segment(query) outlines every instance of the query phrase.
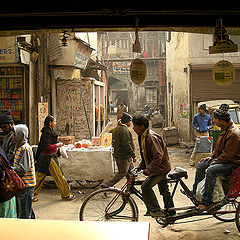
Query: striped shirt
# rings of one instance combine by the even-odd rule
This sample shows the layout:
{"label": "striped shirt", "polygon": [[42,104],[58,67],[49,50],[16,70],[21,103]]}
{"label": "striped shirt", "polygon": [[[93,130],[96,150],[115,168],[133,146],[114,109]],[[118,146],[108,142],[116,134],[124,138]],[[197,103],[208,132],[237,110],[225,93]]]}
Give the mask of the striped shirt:
{"label": "striped shirt", "polygon": [[[28,166],[27,172],[22,176],[20,176],[23,181],[25,185],[25,187],[32,187],[36,185],[35,170],[34,164],[34,160],[31,146],[29,144],[25,144],[18,148],[17,147],[15,154],[13,167],[19,167]],[[26,161],[25,163],[21,163],[24,161]],[[21,159],[24,158],[26,159]]]}

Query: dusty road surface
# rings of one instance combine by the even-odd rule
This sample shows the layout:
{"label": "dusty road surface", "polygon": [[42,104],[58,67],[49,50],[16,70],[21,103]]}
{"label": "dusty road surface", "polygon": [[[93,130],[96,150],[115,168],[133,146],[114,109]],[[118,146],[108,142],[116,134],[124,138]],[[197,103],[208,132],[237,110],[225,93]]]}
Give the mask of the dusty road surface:
{"label": "dusty road surface", "polygon": [[[153,218],[143,216],[146,211],[144,204],[139,200],[135,198],[139,208],[140,221],[150,222],[150,240],[168,239],[172,239],[176,240],[180,239],[189,240],[203,240],[207,239],[216,240],[240,240],[240,235],[236,228],[235,223],[224,223],[217,220],[213,217],[209,219],[195,222],[183,223],[179,223],[174,225],[170,225],[163,229],[161,227]],[[73,189],[73,193],[77,196],[73,201],[62,201],[58,189],[42,189],[39,196],[39,201],[32,204],[38,219],[72,220],[78,221],[79,217],[79,211],[81,204],[86,196],[90,193],[94,191],[94,189]],[[195,167],[188,167],[189,154],[186,154],[186,150],[174,146],[168,148],[172,166],[172,170],[176,166],[180,166],[184,168],[188,171],[189,178],[185,181],[191,190],[195,172]],[[181,206],[192,205],[188,200],[178,189],[174,199],[175,206]],[[160,197],[157,187],[155,191],[161,205],[163,207],[161,196]],[[84,194],[76,194],[79,190],[87,192]],[[135,144],[138,137],[133,133]],[[125,180],[116,185],[119,187],[125,182]],[[178,222],[184,222],[186,220],[182,220]],[[192,218],[187,220],[194,220]],[[160,131],[158,128],[156,131]],[[172,190],[173,186],[170,187]]]}

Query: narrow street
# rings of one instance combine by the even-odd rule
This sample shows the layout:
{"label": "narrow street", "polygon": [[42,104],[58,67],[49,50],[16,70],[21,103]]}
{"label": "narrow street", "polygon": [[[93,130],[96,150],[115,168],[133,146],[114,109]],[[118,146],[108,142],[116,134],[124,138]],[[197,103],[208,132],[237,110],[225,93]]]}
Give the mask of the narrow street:
{"label": "narrow street", "polygon": [[[163,229],[161,227],[153,218],[143,216],[146,210],[144,204],[138,199],[134,198],[138,204],[139,210],[140,221],[150,222],[150,240],[165,239],[169,239],[169,237],[176,239],[195,240],[193,239],[202,240],[208,239],[215,240],[237,240],[240,236],[236,228],[235,223],[223,223],[212,217],[206,220],[194,222],[176,224],[174,225],[170,225]],[[58,189],[49,189],[43,188],[39,196],[39,201],[32,204],[38,219],[70,220],[78,221],[79,217],[79,210],[82,203],[86,196],[96,189],[73,189],[73,192],[76,197],[73,201],[62,201]],[[168,148],[173,170],[176,165],[186,169],[189,177],[186,181],[186,183],[190,189],[193,182],[195,171],[195,167],[189,167],[188,162],[190,155],[185,153],[187,151],[176,146],[173,146]],[[184,206],[191,205],[188,200],[178,189],[174,201],[176,206]],[[155,191],[162,207],[162,200],[156,187]],[[137,135],[133,133],[134,142],[136,147]],[[178,221],[181,222],[197,219],[198,218],[191,218],[189,219]],[[86,194],[78,194],[78,190],[85,191]],[[119,188],[126,180],[122,180],[118,185]],[[153,129],[158,133],[161,129]]]}

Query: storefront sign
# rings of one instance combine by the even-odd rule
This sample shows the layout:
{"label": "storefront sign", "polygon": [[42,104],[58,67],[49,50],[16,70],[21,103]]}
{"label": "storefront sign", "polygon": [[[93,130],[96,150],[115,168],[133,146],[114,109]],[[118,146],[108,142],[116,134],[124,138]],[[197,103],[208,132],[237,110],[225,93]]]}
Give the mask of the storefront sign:
{"label": "storefront sign", "polygon": [[222,43],[217,46],[209,46],[209,52],[210,54],[225,53],[238,52],[238,46],[239,45],[235,44]]}
{"label": "storefront sign", "polygon": [[80,40],[79,43],[74,59],[73,64],[73,66],[81,69],[85,69],[88,63],[88,61],[90,57],[93,50],[92,48],[87,45],[83,44]]}
{"label": "storefront sign", "polygon": [[134,59],[131,64],[130,67],[130,75],[131,79],[135,84],[139,84],[143,83],[146,77],[147,73],[147,69],[145,64],[143,60],[139,59]]}
{"label": "storefront sign", "polygon": [[212,71],[212,75],[213,79],[216,83],[217,85],[225,87],[228,86],[230,86],[235,79],[235,76],[236,74],[234,66],[228,61],[224,60],[220,60],[222,61],[217,62],[214,67]]}
{"label": "storefront sign", "polygon": [[126,61],[128,62],[113,62],[113,73],[116,74],[129,74],[130,72],[130,62]]}
{"label": "storefront sign", "polygon": [[0,64],[3,63],[16,63],[20,60],[19,59],[17,48],[17,44],[16,37],[0,37]]}

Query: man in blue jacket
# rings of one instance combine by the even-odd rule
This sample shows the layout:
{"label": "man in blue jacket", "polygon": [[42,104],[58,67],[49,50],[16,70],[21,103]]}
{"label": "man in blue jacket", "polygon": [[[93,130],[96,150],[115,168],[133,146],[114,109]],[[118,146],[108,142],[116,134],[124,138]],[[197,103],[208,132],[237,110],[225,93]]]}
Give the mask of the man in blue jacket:
{"label": "man in blue jacket", "polygon": [[199,113],[195,115],[192,122],[192,126],[197,132],[197,137],[205,136],[209,136],[208,130],[211,128],[212,128],[212,122],[210,117],[206,112],[206,104],[201,104],[199,108]]}
{"label": "man in blue jacket", "polygon": [[[206,112],[206,104],[202,104],[199,108],[199,113],[195,115],[192,122],[192,126],[197,132],[197,137],[205,136],[209,136],[209,132],[207,131],[213,127],[212,123],[211,118]],[[190,158],[189,164],[190,166],[194,166],[195,164],[195,159],[196,155],[195,148],[194,148],[193,152]]]}

